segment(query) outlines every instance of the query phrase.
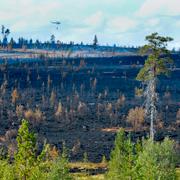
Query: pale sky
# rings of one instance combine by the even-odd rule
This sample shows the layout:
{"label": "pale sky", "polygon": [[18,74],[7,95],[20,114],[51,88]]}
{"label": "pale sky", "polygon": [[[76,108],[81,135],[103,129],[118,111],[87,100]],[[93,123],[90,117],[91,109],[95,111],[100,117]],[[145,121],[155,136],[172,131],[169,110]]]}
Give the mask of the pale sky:
{"label": "pale sky", "polygon": [[[28,38],[33,38],[34,40],[38,38],[43,41],[50,39],[51,34],[54,34],[59,41],[70,42],[68,41],[91,43],[95,34],[97,35],[100,44],[107,44],[114,45],[112,44],[125,45],[140,45],[144,44],[144,37],[153,32],[158,32],[159,34],[173,37],[175,40],[171,43],[171,47],[175,46],[180,49],[180,0],[0,0],[0,25],[3,24],[11,31],[10,37],[12,36],[16,39],[21,36]],[[56,20],[61,22],[60,28],[57,30],[55,26],[49,22]]]}

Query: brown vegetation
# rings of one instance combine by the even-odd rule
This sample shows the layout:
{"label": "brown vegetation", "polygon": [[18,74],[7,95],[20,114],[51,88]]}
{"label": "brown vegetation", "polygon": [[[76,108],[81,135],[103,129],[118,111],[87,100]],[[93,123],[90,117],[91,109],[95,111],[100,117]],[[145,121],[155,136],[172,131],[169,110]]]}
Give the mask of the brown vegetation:
{"label": "brown vegetation", "polygon": [[140,129],[142,125],[144,122],[145,114],[145,110],[141,107],[135,107],[134,109],[130,109],[128,113],[127,120],[127,121],[133,125],[134,130],[136,130]]}

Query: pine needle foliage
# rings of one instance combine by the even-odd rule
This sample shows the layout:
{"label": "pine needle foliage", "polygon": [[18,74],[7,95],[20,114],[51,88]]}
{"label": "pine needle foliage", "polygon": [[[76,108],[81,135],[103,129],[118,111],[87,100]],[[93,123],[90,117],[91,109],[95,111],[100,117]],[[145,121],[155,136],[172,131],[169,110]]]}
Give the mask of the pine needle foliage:
{"label": "pine needle foliage", "polygon": [[146,37],[146,41],[148,41],[148,44],[144,45],[140,50],[140,53],[143,55],[147,55],[148,57],[143,67],[138,74],[136,79],[141,81],[145,81],[150,80],[162,74],[168,75],[170,71],[169,70],[169,65],[173,63],[173,61],[170,57],[170,52],[167,48],[168,42],[171,42],[173,39],[171,37],[167,37],[159,36],[158,33],[152,33],[151,35],[147,36]]}

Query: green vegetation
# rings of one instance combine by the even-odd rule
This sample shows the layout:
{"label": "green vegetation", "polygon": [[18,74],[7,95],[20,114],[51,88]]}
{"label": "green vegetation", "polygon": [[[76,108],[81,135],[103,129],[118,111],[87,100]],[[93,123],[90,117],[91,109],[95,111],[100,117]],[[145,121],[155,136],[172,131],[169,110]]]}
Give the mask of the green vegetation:
{"label": "green vegetation", "polygon": [[[90,163],[88,157],[88,153],[85,151],[82,162],[69,163],[67,150],[64,144],[61,155],[55,147],[50,147],[50,145],[45,143],[40,153],[38,149],[37,137],[34,133],[29,131],[29,124],[27,120],[22,120],[22,124],[19,128],[16,140],[17,146],[14,151],[9,149],[9,154],[0,156],[0,179],[5,180],[54,180],[89,179],[126,180],[176,180],[180,175],[180,170],[176,168],[178,161],[178,155],[175,147],[176,145],[174,141],[166,138],[161,142],[154,142],[154,134],[153,123],[156,118],[156,103],[157,99],[156,90],[156,79],[160,74],[169,74],[169,65],[172,61],[169,57],[169,52],[166,47],[168,42],[172,40],[172,38],[159,36],[156,32],[151,35],[146,37],[148,44],[141,48],[141,52],[148,56],[144,66],[137,75],[137,79],[147,83],[147,88],[146,95],[149,99],[147,101],[146,109],[141,107],[137,107],[130,109],[127,118],[127,122],[132,124],[134,131],[140,130],[145,121],[145,115],[149,112],[151,121],[150,138],[139,140],[135,143],[131,140],[131,134],[127,138],[125,132],[122,128],[117,134],[115,141],[114,149],[112,150],[109,163],[103,155],[101,163]],[[66,110],[59,101],[57,106],[56,93],[53,89],[49,101],[50,106],[54,111],[54,117],[58,120],[64,119]],[[17,116],[20,120],[23,116],[23,105],[16,105],[19,100],[20,96],[16,88],[11,94],[12,104],[16,111]],[[106,107],[101,109],[113,119],[113,114],[114,108],[117,112],[125,100],[125,96],[123,94],[118,100],[113,108],[113,104],[108,102]],[[44,119],[41,110],[37,108],[36,111],[29,109],[24,112],[24,116],[30,121],[32,120],[37,123]],[[86,104],[78,100],[77,107],[77,112],[80,114],[87,110]],[[144,90],[136,88],[135,91],[136,96],[142,96]],[[49,75],[48,78],[48,91],[50,92],[51,79]],[[97,79],[95,78],[92,84],[93,90],[97,84]],[[94,41],[94,46],[97,46],[98,41],[96,35]],[[73,169],[75,173],[70,173],[70,169]],[[100,108],[102,106],[98,106],[98,113]],[[103,96],[108,96],[105,92]],[[76,144],[80,147],[80,142]],[[52,42],[54,41],[54,37],[52,37]],[[81,60],[82,67],[84,63]],[[79,98],[78,93],[76,99]],[[102,97],[101,93],[98,97]],[[177,114],[177,120],[179,117],[177,112]],[[73,111],[69,111],[72,113],[73,118]]]}
{"label": "green vegetation", "polygon": [[177,156],[175,150],[175,145],[174,141],[167,138],[162,142],[154,142],[150,139],[139,141],[134,145],[130,139],[130,137],[126,138],[123,129],[117,133],[117,136],[115,142],[115,147],[111,154],[111,158],[108,166],[109,170],[106,176],[107,179],[111,179],[115,180],[122,179],[126,180],[130,179],[135,180],[143,180],[148,178],[150,180],[160,179],[165,180],[173,180],[177,178],[176,171]]}
{"label": "green vegetation", "polygon": [[14,160],[11,162],[9,158],[4,158],[2,157],[0,161],[0,179],[7,180],[5,179],[12,180],[20,179],[27,180],[37,180],[35,179],[42,180],[48,179],[57,180],[61,179],[63,180],[67,180],[71,179],[69,172],[67,155],[66,154],[65,148],[63,148],[63,152],[61,156],[56,157],[57,155],[54,149],[51,150],[49,145],[47,144],[44,145],[43,149],[39,155],[37,155],[37,140],[35,134],[31,132],[29,132],[29,126],[28,121],[22,119],[22,123],[18,131],[17,142],[17,151],[16,151],[14,156]]}
{"label": "green vegetation", "polygon": [[139,153],[136,163],[135,168],[136,175],[136,179],[146,179],[147,177],[151,180],[157,179],[168,180],[172,180],[176,179],[176,169],[177,156],[175,150],[174,151],[175,146],[174,141],[171,140],[167,138],[165,138],[163,142],[154,142],[150,139],[147,140],[143,142],[143,149],[141,153]]}
{"label": "green vegetation", "polygon": [[83,162],[88,162],[88,156],[86,151],[83,155]]}
{"label": "green vegetation", "polygon": [[[1,157],[0,164],[0,179],[5,180],[16,180],[20,179],[27,180],[55,180],[86,179],[106,179],[111,180],[122,179],[143,180],[148,178],[151,180],[157,179],[168,180],[173,180],[178,178],[178,169],[176,175],[176,166],[178,158],[176,154],[174,141],[167,138],[162,142],[153,142],[152,139],[138,141],[135,145],[131,140],[130,135],[127,139],[124,130],[120,130],[117,134],[115,141],[115,146],[111,153],[111,157],[109,162],[107,162],[104,156],[101,163],[82,162],[72,163],[68,162],[66,146],[63,146],[63,150],[60,156],[55,148],[50,148],[49,144],[45,144],[43,149],[39,155],[37,155],[37,140],[35,134],[29,131],[29,123],[24,119],[18,131],[17,142],[17,149],[14,154],[14,158],[7,158]],[[78,173],[70,174],[68,169],[77,169],[82,170]],[[106,171],[107,167],[109,171],[105,174],[98,174],[98,170],[102,170]],[[90,171],[97,172],[96,175],[89,175]]]}
{"label": "green vegetation", "polygon": [[153,33],[150,35],[145,37],[148,42],[148,44],[144,45],[140,50],[141,54],[145,55],[149,55],[143,67],[138,74],[136,79],[142,81],[144,81],[147,85],[147,87],[145,93],[144,92],[146,99],[146,114],[149,115],[150,119],[150,135],[151,139],[154,139],[154,121],[156,120],[157,116],[157,107],[156,109],[158,99],[156,91],[157,82],[157,78],[158,76],[163,74],[168,75],[170,71],[169,69],[171,62],[172,64],[172,60],[170,57],[170,52],[167,48],[168,42],[172,41],[173,40],[171,37],[167,37],[159,36],[158,33]]}
{"label": "green vegetation", "polygon": [[146,40],[148,41],[148,44],[143,46],[140,50],[140,53],[144,55],[148,55],[148,57],[145,63],[143,68],[142,68],[137,76],[137,80],[144,81],[150,80],[155,78],[159,75],[161,74],[165,74],[168,75],[169,71],[168,66],[172,63],[172,59],[169,57],[170,53],[170,52],[167,48],[167,43],[173,40],[171,37],[167,37],[159,36],[158,33],[153,33],[150,35],[146,36]]}
{"label": "green vegetation", "polygon": [[130,179],[134,176],[133,173],[133,165],[135,156],[133,154],[133,145],[131,142],[130,138],[129,138],[126,140],[124,133],[124,131],[119,131],[115,140],[115,147],[113,151],[111,153],[111,159],[109,163],[109,171],[107,174],[107,179]]}
{"label": "green vegetation", "polygon": [[32,167],[36,166],[37,164],[37,159],[39,159],[40,158],[36,157],[36,138],[34,133],[30,133],[28,127],[28,122],[24,120],[23,119],[22,124],[18,131],[17,142],[17,149],[18,149],[15,155],[15,167],[17,168],[18,176],[21,179],[27,179],[31,173]]}

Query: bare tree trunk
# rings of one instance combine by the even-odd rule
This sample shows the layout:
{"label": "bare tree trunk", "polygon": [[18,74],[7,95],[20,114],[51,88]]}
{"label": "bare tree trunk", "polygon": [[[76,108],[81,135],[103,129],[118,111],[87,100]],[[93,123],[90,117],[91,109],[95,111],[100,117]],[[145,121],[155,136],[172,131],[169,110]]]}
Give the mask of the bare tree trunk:
{"label": "bare tree trunk", "polygon": [[156,107],[157,100],[156,85],[156,78],[151,79],[153,80],[148,81],[147,87],[145,93],[146,100],[145,103],[146,115],[149,117],[150,121],[150,137],[153,141],[154,139],[154,122],[157,116],[157,112]]}

